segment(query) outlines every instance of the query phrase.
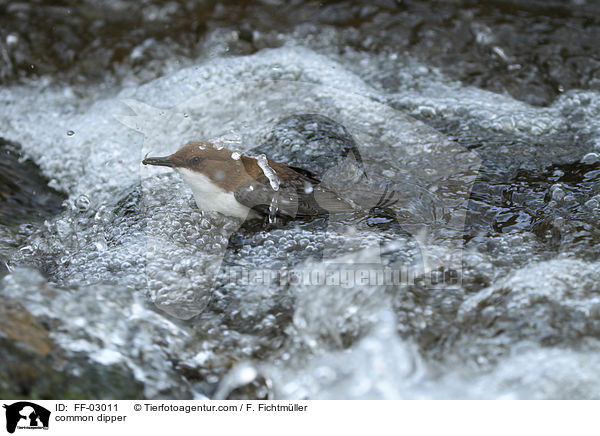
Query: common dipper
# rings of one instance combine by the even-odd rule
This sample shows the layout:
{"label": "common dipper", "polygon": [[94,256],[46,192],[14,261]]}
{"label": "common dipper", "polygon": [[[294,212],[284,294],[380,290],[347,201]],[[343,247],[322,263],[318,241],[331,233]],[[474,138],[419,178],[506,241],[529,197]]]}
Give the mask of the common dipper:
{"label": "common dipper", "polygon": [[[256,157],[245,156],[238,152],[207,142],[190,142],[171,156],[161,157],[147,157],[141,162],[145,165],[154,165],[171,167],[180,174],[185,182],[191,187],[197,206],[203,211],[216,211],[225,215],[243,218],[258,218],[265,215],[272,216],[276,215],[286,218],[305,218],[361,210],[352,201],[343,199],[332,190],[322,185],[317,176],[308,170],[269,160],[263,155]],[[390,205],[387,189],[378,204]]]}

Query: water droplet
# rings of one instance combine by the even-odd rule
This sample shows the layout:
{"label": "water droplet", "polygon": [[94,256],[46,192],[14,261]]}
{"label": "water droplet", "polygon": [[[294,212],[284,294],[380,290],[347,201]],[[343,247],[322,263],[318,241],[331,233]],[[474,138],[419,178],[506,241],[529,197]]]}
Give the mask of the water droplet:
{"label": "water droplet", "polygon": [[90,205],[90,201],[88,197],[85,195],[81,195],[76,199],[75,204],[76,206],[80,212],[83,212],[88,210]]}
{"label": "water droplet", "polygon": [[32,254],[34,250],[30,245],[22,247],[19,249],[22,254],[27,255]]}
{"label": "water droplet", "polygon": [[550,188],[551,196],[552,200],[556,201],[560,201],[563,200],[566,194],[562,188],[560,184],[555,184]]}
{"label": "water droplet", "polygon": [[6,43],[8,46],[12,46],[17,44],[18,42],[18,36],[15,34],[8,34],[6,38]]}
{"label": "water droplet", "polygon": [[592,152],[586,154],[581,160],[582,163],[587,164],[593,164],[599,162],[600,162],[600,154]]}
{"label": "water droplet", "polygon": [[268,165],[268,160],[264,154],[259,155],[261,156],[256,157],[258,166],[260,167],[263,173],[268,179],[272,189],[275,191],[278,191],[280,186],[280,181],[275,171]]}
{"label": "water droplet", "polygon": [[273,195],[269,208],[269,214],[268,218],[269,224],[273,224],[276,223],[276,217],[278,210],[276,197],[274,196]]}

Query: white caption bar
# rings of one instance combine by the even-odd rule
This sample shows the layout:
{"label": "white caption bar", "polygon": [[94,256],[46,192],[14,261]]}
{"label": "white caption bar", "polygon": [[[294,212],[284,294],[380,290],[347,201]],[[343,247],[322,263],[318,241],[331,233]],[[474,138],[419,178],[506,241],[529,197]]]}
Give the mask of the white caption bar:
{"label": "white caption bar", "polygon": [[42,435],[102,435],[141,434],[145,435],[214,434],[258,434],[265,435],[300,434],[312,436],[312,432],[319,434],[404,434],[408,435],[453,434],[461,435],[552,434],[599,434],[597,420],[598,402],[586,401],[571,402],[565,401],[339,401],[125,401],[51,401],[3,400],[4,410],[2,414],[0,434],[39,435],[35,430],[43,430]]}

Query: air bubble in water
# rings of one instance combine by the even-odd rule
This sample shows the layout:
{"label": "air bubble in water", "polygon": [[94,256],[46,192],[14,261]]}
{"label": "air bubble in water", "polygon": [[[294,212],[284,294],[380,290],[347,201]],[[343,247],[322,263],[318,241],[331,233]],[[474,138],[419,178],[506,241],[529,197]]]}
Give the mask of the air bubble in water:
{"label": "air bubble in water", "polygon": [[85,195],[81,195],[76,199],[75,204],[76,206],[80,212],[83,212],[88,210],[90,206],[90,199]]}

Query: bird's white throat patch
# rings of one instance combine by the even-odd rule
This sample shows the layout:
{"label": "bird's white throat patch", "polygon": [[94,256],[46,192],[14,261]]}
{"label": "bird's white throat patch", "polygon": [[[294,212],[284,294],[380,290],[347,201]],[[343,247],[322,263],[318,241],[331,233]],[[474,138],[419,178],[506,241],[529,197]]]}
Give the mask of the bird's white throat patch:
{"label": "bird's white throat patch", "polygon": [[201,173],[184,168],[176,168],[177,172],[181,175],[185,183],[191,187],[198,208],[205,211],[215,211],[225,215],[237,217],[245,219],[251,210],[237,201],[234,196],[233,192],[228,192],[212,182],[208,177]]}

